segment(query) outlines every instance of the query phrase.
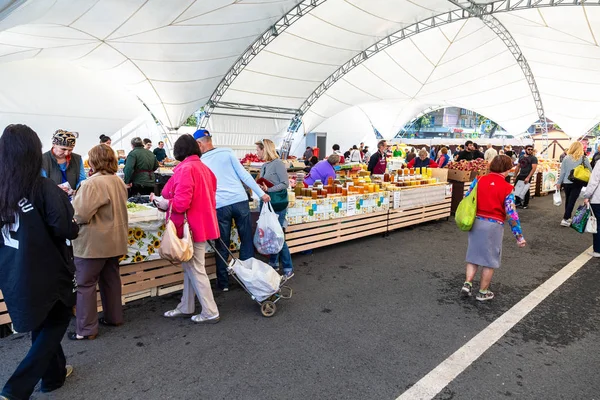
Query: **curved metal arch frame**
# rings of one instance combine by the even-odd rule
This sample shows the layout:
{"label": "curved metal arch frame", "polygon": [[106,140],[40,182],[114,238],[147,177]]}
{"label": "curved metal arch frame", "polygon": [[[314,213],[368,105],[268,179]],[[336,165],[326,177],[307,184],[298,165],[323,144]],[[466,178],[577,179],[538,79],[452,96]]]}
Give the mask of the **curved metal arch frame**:
{"label": "curved metal arch frame", "polygon": [[[497,18],[492,15],[498,13],[537,8],[545,8],[563,6],[572,6],[591,5],[600,6],[600,1],[572,0],[502,0],[486,4],[479,4],[469,1],[460,2],[449,0],[452,4],[458,5],[459,9],[442,13],[415,23],[400,30],[372,45],[345,63],[335,71],[312,92],[301,106],[299,117],[305,114],[312,105],[334,84],[354,68],[383,50],[401,41],[428,30],[469,18],[479,18],[495,32],[506,42],[504,37],[508,39],[512,48],[518,49],[516,42]],[[514,56],[522,69],[524,64],[530,70],[522,53],[519,48],[519,56]],[[539,96],[539,91],[534,97],[537,103]],[[534,79],[532,83],[536,86]]]}
{"label": "curved metal arch frame", "polygon": [[[224,94],[234,81],[253,59],[270,43],[280,34],[305,15],[309,13],[327,0],[304,0],[296,5],[267,30],[247,48],[241,56],[236,61],[225,75],[211,96],[205,107],[204,113],[198,126],[205,129],[213,110],[221,105],[220,101]],[[247,107],[253,107],[252,111],[260,112],[264,111],[262,106],[257,105],[253,106],[246,105]]]}
{"label": "curved metal arch frame", "polygon": [[[291,144],[291,138],[301,125],[303,116],[314,103],[335,83],[358,65],[385,49],[403,40],[422,32],[465,19],[478,17],[486,23],[485,17],[496,13],[541,8],[548,8],[562,6],[600,6],[600,0],[500,0],[485,4],[480,4],[470,1],[456,1],[448,0],[459,7],[459,9],[441,13],[410,25],[390,35],[367,48],[345,63],[335,71],[313,91],[297,111],[288,128],[289,135],[284,140],[284,151],[287,143]],[[305,0],[297,5],[257,39],[232,66],[220,83],[208,102],[199,126],[205,127],[212,112],[226,91],[254,57],[282,32],[303,16],[309,13],[315,8],[327,0]],[[262,111],[265,106],[255,105],[253,111]],[[526,61],[523,56],[521,62],[517,57],[520,67],[522,61]]]}

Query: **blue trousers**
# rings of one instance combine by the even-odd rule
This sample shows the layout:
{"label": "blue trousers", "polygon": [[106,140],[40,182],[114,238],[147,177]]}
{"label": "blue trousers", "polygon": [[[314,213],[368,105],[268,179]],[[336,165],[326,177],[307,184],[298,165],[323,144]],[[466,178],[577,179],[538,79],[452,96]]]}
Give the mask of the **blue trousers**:
{"label": "blue trousers", "polygon": [[[281,261],[282,268],[284,273],[288,273],[293,271],[293,266],[290,252],[286,242],[284,242],[283,248],[278,254],[270,255],[269,258],[269,264],[274,267],[278,267],[279,261]],[[279,222],[281,226],[285,229],[286,224],[285,223],[286,221],[287,209],[282,211],[277,212]]]}
{"label": "blue trousers", "polygon": [[[245,201],[222,207],[217,209],[217,216],[219,227],[221,241],[215,240],[216,249],[226,261],[229,257],[228,248],[224,246],[229,246],[231,238],[232,221],[235,221],[241,243],[240,252],[239,256],[240,260],[246,260],[254,256],[254,249],[251,222],[251,215],[248,201]],[[220,257],[216,256],[217,278],[217,286],[221,289],[229,287],[229,279],[227,271],[227,265]]]}

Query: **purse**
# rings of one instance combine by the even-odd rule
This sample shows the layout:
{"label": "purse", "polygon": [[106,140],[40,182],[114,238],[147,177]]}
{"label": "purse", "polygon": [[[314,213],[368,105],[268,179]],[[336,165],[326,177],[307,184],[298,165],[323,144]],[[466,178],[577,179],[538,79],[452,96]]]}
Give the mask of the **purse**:
{"label": "purse", "polygon": [[580,164],[571,171],[568,177],[569,180],[574,183],[578,183],[587,184],[591,176],[591,172],[586,166],[585,168],[584,162],[585,156],[583,156]]}
{"label": "purse", "polygon": [[188,262],[193,256],[194,249],[192,236],[187,218],[187,214],[184,214],[183,237],[180,239],[177,234],[177,230],[175,225],[171,219],[172,211],[172,200],[169,209],[169,217],[166,222],[165,230],[163,234],[161,244],[158,251],[161,258],[174,262]]}
{"label": "purse", "polygon": [[275,192],[269,192],[268,194],[271,198],[271,205],[274,211],[279,211],[277,212],[283,211],[287,208],[289,204],[288,191],[287,189],[283,189],[283,190]]}
{"label": "purse", "polygon": [[590,214],[587,221],[585,228],[585,233],[588,233],[597,234],[597,220],[593,212],[593,211],[590,206]]}

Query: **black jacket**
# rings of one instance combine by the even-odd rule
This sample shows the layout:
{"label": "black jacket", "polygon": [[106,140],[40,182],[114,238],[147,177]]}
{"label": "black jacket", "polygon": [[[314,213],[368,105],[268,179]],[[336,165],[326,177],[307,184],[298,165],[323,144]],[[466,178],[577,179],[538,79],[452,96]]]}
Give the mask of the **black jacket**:
{"label": "black jacket", "polygon": [[458,156],[457,161],[465,160],[470,161],[475,159],[474,154],[475,156],[475,152],[472,152],[464,150],[460,152]]}
{"label": "black jacket", "polygon": [[17,221],[13,224],[1,226],[2,240],[0,244],[0,289],[3,293],[7,307],[15,328],[19,332],[26,332],[37,328],[45,319],[56,302],[60,301],[69,306],[74,305],[75,299],[74,270],[73,254],[70,241],[76,238],[78,233],[78,226],[73,220],[74,211],[66,194],[49,178],[41,178],[38,188],[30,198],[21,201]]}

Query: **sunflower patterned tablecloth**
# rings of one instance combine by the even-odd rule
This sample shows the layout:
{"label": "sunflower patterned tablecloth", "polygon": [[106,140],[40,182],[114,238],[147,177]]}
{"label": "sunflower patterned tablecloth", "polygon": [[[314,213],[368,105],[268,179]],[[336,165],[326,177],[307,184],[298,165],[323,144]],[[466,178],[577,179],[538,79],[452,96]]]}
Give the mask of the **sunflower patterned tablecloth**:
{"label": "sunflower patterned tablecloth", "polygon": [[[153,208],[148,210],[137,212],[129,212],[128,247],[128,253],[120,258],[120,264],[126,264],[137,263],[159,259],[158,250],[165,228],[165,214]],[[240,244],[239,235],[234,224],[231,234],[231,242],[230,247],[232,251],[239,249]],[[207,244],[206,252],[212,252],[211,247]]]}

